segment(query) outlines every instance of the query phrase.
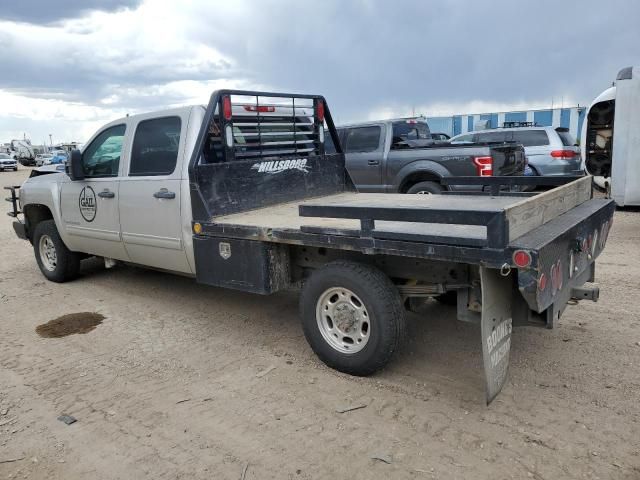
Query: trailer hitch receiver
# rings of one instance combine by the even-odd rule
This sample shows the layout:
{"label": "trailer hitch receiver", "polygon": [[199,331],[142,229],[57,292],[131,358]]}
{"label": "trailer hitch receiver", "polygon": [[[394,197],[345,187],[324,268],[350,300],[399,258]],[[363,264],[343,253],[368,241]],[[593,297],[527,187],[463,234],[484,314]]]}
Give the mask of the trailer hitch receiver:
{"label": "trailer hitch receiver", "polygon": [[571,299],[576,300],[589,300],[595,302],[597,302],[599,298],[599,287],[595,286],[580,286],[578,287],[573,287],[571,290]]}

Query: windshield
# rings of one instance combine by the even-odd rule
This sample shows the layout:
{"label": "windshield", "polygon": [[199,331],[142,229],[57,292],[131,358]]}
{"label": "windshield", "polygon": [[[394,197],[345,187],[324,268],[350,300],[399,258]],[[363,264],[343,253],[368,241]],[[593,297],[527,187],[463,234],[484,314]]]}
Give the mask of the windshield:
{"label": "windshield", "polygon": [[0,159],[5,159],[12,158],[8,155],[3,153],[0,153]]}
{"label": "windshield", "polygon": [[408,140],[419,140],[432,139],[428,125],[424,122],[408,120],[407,121],[397,122],[393,122],[393,131],[394,143],[399,141]]}

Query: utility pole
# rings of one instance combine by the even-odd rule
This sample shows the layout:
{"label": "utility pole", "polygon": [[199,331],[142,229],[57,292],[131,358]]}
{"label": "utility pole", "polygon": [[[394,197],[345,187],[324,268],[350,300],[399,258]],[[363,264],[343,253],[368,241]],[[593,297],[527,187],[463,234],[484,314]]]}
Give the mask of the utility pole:
{"label": "utility pole", "polygon": [[53,147],[52,140],[52,134],[49,134],[50,142],[50,146]]}

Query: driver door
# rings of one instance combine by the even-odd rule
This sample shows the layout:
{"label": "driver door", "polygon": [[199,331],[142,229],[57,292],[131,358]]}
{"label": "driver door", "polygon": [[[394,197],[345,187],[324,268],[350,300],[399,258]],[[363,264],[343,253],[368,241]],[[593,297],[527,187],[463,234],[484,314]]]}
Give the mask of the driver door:
{"label": "driver door", "polygon": [[118,208],[119,178],[122,165],[121,159],[124,150],[126,123],[108,127],[95,136],[82,155],[82,163],[85,179],[73,181],[67,177],[61,186],[61,204],[62,220],[68,237],[66,242],[69,249],[100,256],[122,260],[128,260],[127,254],[121,239],[119,212]]}

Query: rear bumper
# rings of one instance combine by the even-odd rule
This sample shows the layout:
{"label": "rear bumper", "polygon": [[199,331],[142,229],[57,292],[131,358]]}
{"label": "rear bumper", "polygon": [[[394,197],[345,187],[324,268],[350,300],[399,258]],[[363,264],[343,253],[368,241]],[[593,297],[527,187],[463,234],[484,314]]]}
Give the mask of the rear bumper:
{"label": "rear bumper", "polygon": [[584,172],[581,166],[581,162],[580,157],[576,157],[576,159],[568,160],[557,159],[552,157],[547,157],[531,156],[529,159],[529,164],[539,175],[546,176],[569,175],[583,175]]}
{"label": "rear bumper", "polygon": [[19,239],[28,240],[25,223],[24,225],[21,221],[14,221],[12,225],[15,232]]}
{"label": "rear bumper", "polygon": [[586,202],[515,241],[510,246],[513,250],[524,250],[530,253],[532,261],[529,267],[518,269],[518,289],[531,310],[540,313],[550,309],[555,321],[568,302],[585,282],[593,281],[595,265],[595,261],[604,248],[612,223],[615,206],[614,201],[603,199],[593,199]]}

